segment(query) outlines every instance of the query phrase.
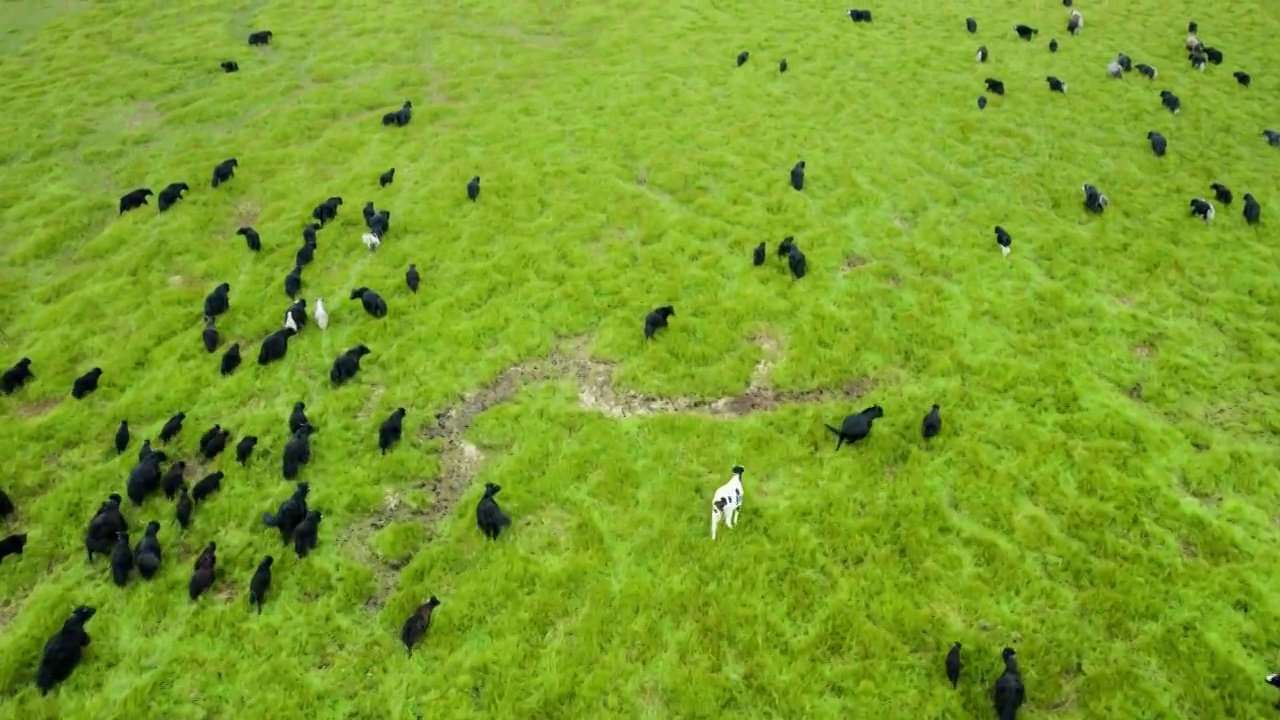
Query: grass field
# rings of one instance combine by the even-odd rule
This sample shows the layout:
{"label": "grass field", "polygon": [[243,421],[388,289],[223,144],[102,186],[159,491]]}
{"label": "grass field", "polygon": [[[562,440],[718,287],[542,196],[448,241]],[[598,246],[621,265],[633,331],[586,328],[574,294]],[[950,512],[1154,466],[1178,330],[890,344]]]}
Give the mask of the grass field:
{"label": "grass field", "polygon": [[[39,718],[987,718],[1002,646],[1016,646],[1028,693],[1024,718],[1267,718],[1277,697],[1261,678],[1280,666],[1280,520],[1280,339],[1277,286],[1280,155],[1258,133],[1280,125],[1280,15],[1270,3],[1081,3],[1087,28],[1072,39],[1059,2],[893,2],[865,26],[814,3],[347,2],[314,8],[267,2],[100,3],[33,1],[0,4],[0,365],[31,356],[37,380],[0,403],[0,484],[19,508],[0,533],[30,532],[26,551],[0,568],[0,717]],[[123,508],[135,533],[156,518],[167,556],[157,580],[115,588],[104,560],[85,562],[83,528],[107,493],[122,492],[139,443],[182,409],[188,426],[167,451],[195,465],[196,438],[213,423],[262,439],[247,470],[228,452],[187,479],[221,468],[228,477],[183,535],[163,497]],[[318,551],[300,562],[260,520],[292,491],[279,472],[287,414],[300,399],[315,423],[311,505],[326,512]],[[281,289],[312,207],[332,194],[346,201],[304,274],[303,297],[327,301],[330,329],[304,328],[284,361],[261,369],[253,358],[290,303]],[[81,668],[47,698],[32,683],[42,646],[77,603],[99,608]],[[199,342],[201,299],[221,281],[232,284],[223,342],[241,341],[247,363],[225,380]],[[739,462],[747,468],[740,526],[708,539],[710,496]],[[837,454],[824,425],[874,403],[886,409],[869,440]],[[750,248],[793,234],[809,258],[809,276],[795,282],[780,259],[753,268]],[[123,192],[189,182],[189,197],[161,216],[155,204],[117,218]],[[442,600],[426,642],[409,658],[396,637],[406,614],[433,593]],[[474,506],[489,481],[515,524],[493,545],[475,529]],[[211,539],[219,543],[219,582],[194,606],[185,592],[193,556]],[[1185,23],[1193,17],[1227,62],[1196,73],[1184,61]],[[1209,227],[1187,216],[1187,203],[1219,180],[1238,197]],[[247,582],[263,553],[276,555],[274,590],[261,617],[246,608]],[[337,354],[360,342],[373,349],[356,381],[333,390],[326,375]],[[364,201],[393,211],[392,230],[376,254],[360,245]],[[376,453],[377,424],[397,405],[408,408],[405,441],[385,457]],[[1159,68],[1159,79],[1110,80],[1103,69],[1118,50]],[[346,295],[361,284],[381,292],[391,314],[375,321]],[[958,692],[947,686],[941,661],[955,640],[965,644],[966,668]],[[647,346],[640,333],[645,312],[674,304],[672,326]],[[80,403],[69,398],[72,379],[95,365],[105,370],[100,390]],[[932,402],[943,406],[944,434],[926,449],[918,425]],[[1081,182],[1102,187],[1112,206],[1100,217],[1081,209]],[[416,114],[407,128],[382,128],[378,119],[409,98]],[[1245,191],[1263,203],[1263,224],[1250,228],[1239,214]],[[129,419],[135,439],[122,458],[110,446],[117,423]],[[990,75],[1009,87],[980,113],[974,103]],[[212,191],[211,167],[237,157],[237,177]],[[234,230],[250,223],[263,235],[263,252],[250,254]],[[786,186],[796,160],[809,164],[804,193]],[[1015,237],[1007,260],[992,240],[996,223]],[[1170,138],[1165,159],[1146,148],[1149,129]],[[403,286],[409,262],[424,274],[418,296]],[[1166,87],[1183,99],[1178,117],[1159,106]],[[271,48],[248,48],[246,35],[272,29]],[[1041,28],[1030,44],[1010,31],[1017,21]],[[465,183],[482,175],[481,201],[466,203]],[[1070,83],[1066,96],[1047,92],[1048,73]],[[379,190],[376,177],[394,165],[396,183]],[[1229,73],[1252,72],[1247,91]]]}

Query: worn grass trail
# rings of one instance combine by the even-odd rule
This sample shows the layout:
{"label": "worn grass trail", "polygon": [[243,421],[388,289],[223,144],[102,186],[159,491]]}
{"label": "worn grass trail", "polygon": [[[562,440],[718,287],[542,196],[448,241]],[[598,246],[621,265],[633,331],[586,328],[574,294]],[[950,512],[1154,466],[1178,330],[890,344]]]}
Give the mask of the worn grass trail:
{"label": "worn grass trail", "polygon": [[[343,3],[302,11],[284,3],[186,3],[174,8],[53,2],[4,5],[0,62],[0,365],[30,355],[38,380],[0,403],[0,484],[20,508],[0,533],[30,531],[26,554],[0,565],[0,689],[14,718],[784,717],[987,718],[1002,646],[1018,647],[1031,718],[1260,718],[1276,698],[1260,678],[1280,664],[1272,631],[1280,621],[1276,268],[1280,154],[1258,135],[1277,124],[1280,17],[1258,1],[1224,8],[1143,0],[1086,9],[1085,34],[1069,38],[1059,3],[987,2],[976,37],[966,34],[961,3],[900,2],[866,26],[803,3],[498,3]],[[214,423],[262,439],[247,470],[228,452],[187,479],[221,467],[228,477],[183,535],[162,498],[124,509],[135,532],[158,518],[166,557],[157,581],[113,587],[105,562],[85,563],[82,528],[107,493],[121,491],[138,444],[180,409],[189,422],[168,452],[193,462],[198,435]],[[299,562],[259,520],[292,490],[278,474],[290,406],[300,399],[315,422],[312,505],[325,511],[319,551]],[[304,297],[326,300],[331,329],[305,328],[283,362],[261,369],[252,359],[289,304],[281,288],[312,206],[333,194],[346,200],[304,276]],[[76,603],[98,607],[84,664],[46,699],[31,684],[42,645]],[[232,286],[223,342],[240,341],[247,364],[226,380],[199,344],[201,299],[222,281]],[[1217,180],[1261,200],[1264,224],[1247,228],[1236,202],[1209,228],[1187,216],[1187,202]],[[738,462],[747,468],[741,526],[708,541],[709,496]],[[838,454],[822,424],[877,402],[886,412],[868,441]],[[121,193],[182,180],[193,189],[171,212],[115,213]],[[482,483],[497,482],[514,527],[492,545],[473,526]],[[410,658],[396,640],[403,617],[432,593],[443,600],[426,643]],[[192,557],[210,539],[219,542],[219,583],[196,605],[185,598]],[[796,283],[779,260],[751,267],[750,248],[795,235],[811,271]],[[1191,13],[1227,63],[1193,73],[1181,45]],[[357,380],[335,391],[326,378],[333,357],[357,342],[373,348]],[[247,610],[246,585],[263,553],[276,555],[274,587],[261,617]],[[392,210],[392,230],[376,255],[359,244],[363,202]],[[408,409],[404,442],[386,457],[376,454],[377,424],[398,405]],[[1159,80],[1106,78],[1105,63],[1119,50],[1159,68]],[[952,641],[964,642],[967,668],[958,692],[947,687],[941,662]],[[360,284],[380,291],[391,313],[378,322],[345,297]],[[647,346],[639,333],[645,312],[674,303],[672,326]],[[101,390],[81,403],[68,398],[72,379],[95,364],[105,369]],[[931,402],[943,405],[944,435],[926,449],[918,425]],[[1113,200],[1104,217],[1080,209],[1080,183],[1094,182]],[[122,417],[134,425],[134,444],[118,459],[110,444]],[[1009,88],[980,114],[974,103],[989,75]],[[412,125],[382,129],[380,116],[412,99]],[[211,167],[238,158],[236,179],[211,191]],[[264,251],[252,255],[233,231],[250,223],[263,235]],[[1155,159],[1145,143],[1152,128],[1169,137],[1170,156]],[[787,187],[788,168],[808,161],[805,192]],[[1006,261],[992,240],[996,223],[1015,237]],[[1184,100],[1176,118],[1158,103],[1166,87]],[[255,29],[275,31],[268,50],[244,45]],[[411,261],[424,275],[416,297],[402,283]],[[1015,39],[1017,21],[1042,29],[1032,44]],[[464,200],[470,176],[483,176],[481,202]],[[1048,73],[1070,83],[1065,97],[1046,90]],[[1256,79],[1245,91],[1229,75],[1240,67]],[[379,190],[377,175],[395,166],[395,184]]]}

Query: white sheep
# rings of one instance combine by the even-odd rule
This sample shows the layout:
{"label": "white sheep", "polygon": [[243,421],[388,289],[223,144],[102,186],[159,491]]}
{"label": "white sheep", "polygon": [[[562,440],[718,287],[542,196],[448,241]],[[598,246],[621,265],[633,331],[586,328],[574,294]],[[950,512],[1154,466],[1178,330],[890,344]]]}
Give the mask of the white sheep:
{"label": "white sheep", "polygon": [[318,327],[322,330],[327,329],[329,317],[326,311],[325,311],[322,299],[317,298],[313,311],[314,319]]}
{"label": "white sheep", "polygon": [[376,251],[380,244],[380,240],[378,236],[372,233],[366,233],[362,235],[362,241],[370,251]]}
{"label": "white sheep", "polygon": [[726,526],[730,528],[735,526],[743,498],[743,486],[740,478],[745,469],[741,466],[733,466],[733,475],[729,481],[717,489],[713,498],[711,522],[711,538],[715,539],[718,525],[723,517]]}

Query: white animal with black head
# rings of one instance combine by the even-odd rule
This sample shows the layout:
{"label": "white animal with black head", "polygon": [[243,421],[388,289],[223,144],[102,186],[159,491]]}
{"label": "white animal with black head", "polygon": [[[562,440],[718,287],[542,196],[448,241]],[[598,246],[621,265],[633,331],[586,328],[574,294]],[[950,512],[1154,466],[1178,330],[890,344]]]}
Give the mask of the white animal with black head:
{"label": "white animal with black head", "polygon": [[717,528],[722,519],[727,527],[731,528],[736,525],[738,514],[742,504],[743,496],[742,474],[745,469],[741,466],[734,466],[732,470],[733,475],[729,481],[717,489],[713,498],[711,522],[711,534],[713,541],[716,536]]}

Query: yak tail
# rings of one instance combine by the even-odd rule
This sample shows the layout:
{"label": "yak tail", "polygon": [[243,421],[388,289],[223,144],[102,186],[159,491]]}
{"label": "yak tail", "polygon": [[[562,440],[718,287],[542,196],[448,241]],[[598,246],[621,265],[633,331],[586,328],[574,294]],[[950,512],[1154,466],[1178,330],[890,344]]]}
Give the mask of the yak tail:
{"label": "yak tail", "polygon": [[841,431],[828,424],[823,424],[826,428],[838,437],[842,435]]}
{"label": "yak tail", "polygon": [[271,527],[279,527],[278,520],[276,516],[269,512],[265,512],[263,517],[263,521],[266,526]]}

